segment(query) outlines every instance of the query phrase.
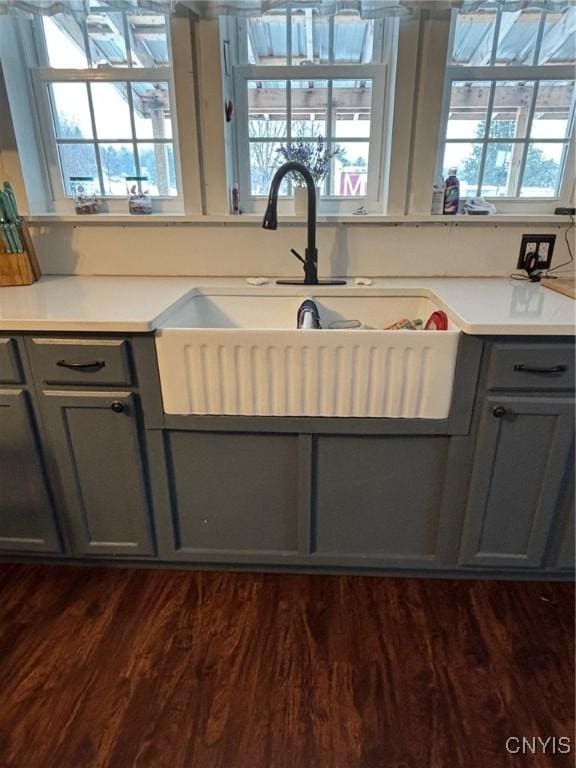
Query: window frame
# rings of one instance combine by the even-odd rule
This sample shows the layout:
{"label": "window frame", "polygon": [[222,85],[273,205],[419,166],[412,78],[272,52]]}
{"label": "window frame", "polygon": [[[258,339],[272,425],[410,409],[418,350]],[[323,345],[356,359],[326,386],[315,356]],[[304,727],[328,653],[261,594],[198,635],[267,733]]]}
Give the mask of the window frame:
{"label": "window frame", "polygon": [[[174,80],[172,41],[170,18],[166,17],[165,25],[170,61],[168,65],[148,68],[128,66],[122,67],[115,66],[96,68],[76,68],[70,69],[50,67],[42,29],[42,18],[34,17],[32,24],[32,36],[34,44],[34,66],[30,67],[32,87],[38,118],[42,147],[48,172],[53,208],[56,213],[74,214],[74,198],[66,193],[63,181],[49,90],[50,83],[77,83],[120,82],[131,83],[159,81],[167,83],[170,102],[170,118],[172,126],[172,137],[163,141],[139,140],[136,136],[103,140],[99,143],[113,143],[117,141],[133,144],[136,174],[140,175],[138,154],[136,149],[139,144],[171,143],[173,149],[177,196],[152,196],[154,213],[178,213],[183,211],[183,193]],[[98,197],[107,213],[126,214],[128,195],[102,195]],[[91,98],[89,104],[93,136],[89,139],[78,139],[69,143],[89,144],[95,147],[99,142],[96,137],[94,112]],[[102,172],[98,150],[94,152],[101,187],[104,192]],[[129,102],[132,133],[134,133],[132,106]]]}
{"label": "window frame", "polygon": [[[363,206],[369,213],[383,213],[385,201],[384,167],[387,155],[386,148],[389,118],[389,65],[384,60],[385,45],[391,37],[392,20],[374,20],[373,63],[362,64],[332,63],[301,65],[291,65],[291,51],[288,47],[287,65],[258,65],[243,63],[248,61],[248,33],[247,20],[240,17],[227,17],[228,33],[232,24],[235,45],[226,52],[236,59],[231,66],[231,83],[236,113],[232,141],[233,153],[231,186],[236,180],[239,184],[242,210],[247,213],[260,213],[264,211],[267,195],[251,195],[250,162],[249,146],[248,97],[247,83],[251,80],[298,80],[372,80],[372,95],[369,146],[369,164],[371,171],[368,175],[367,195],[350,197],[331,195],[321,195],[319,213],[338,214],[349,214]],[[290,213],[292,197],[279,200],[280,210],[284,213]],[[287,8],[287,33],[289,41],[291,34],[291,8]],[[347,138],[342,138],[342,143],[348,142]],[[360,138],[353,141],[366,142]],[[331,58],[334,53],[330,45]]]}
{"label": "window frame", "polygon": [[[490,93],[487,108],[485,136],[477,140],[463,139],[464,143],[482,143],[482,155],[478,185],[479,190],[482,182],[483,165],[488,143],[516,143],[524,145],[518,185],[522,183],[528,147],[531,142],[529,131],[524,138],[489,138],[489,132],[492,116],[495,84],[500,81],[527,81],[535,83],[529,111],[528,128],[531,129],[540,81],[576,80],[575,66],[569,65],[530,64],[520,65],[495,64],[475,66],[450,63],[453,48],[458,10],[453,10],[451,14],[444,82],[441,118],[435,165],[435,179],[442,178],[444,151],[447,143],[458,143],[458,140],[447,140],[447,135],[452,87],[453,82],[490,82]],[[554,207],[570,200],[573,193],[575,176],[574,169],[576,110],[576,87],[566,139],[538,139],[536,143],[564,143],[557,194],[552,196],[484,196],[487,200],[496,205],[500,213],[513,213],[517,212],[536,213],[553,212]],[[499,5],[495,22],[490,61],[494,62],[498,44],[502,10]],[[542,42],[546,13],[542,12],[532,61],[538,61]]]}

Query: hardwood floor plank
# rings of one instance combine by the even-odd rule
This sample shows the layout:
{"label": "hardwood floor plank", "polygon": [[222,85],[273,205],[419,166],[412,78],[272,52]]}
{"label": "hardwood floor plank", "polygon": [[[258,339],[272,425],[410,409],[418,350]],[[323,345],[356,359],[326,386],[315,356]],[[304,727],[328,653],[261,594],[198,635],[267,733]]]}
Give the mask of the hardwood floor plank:
{"label": "hardwood floor plank", "polygon": [[574,742],[571,754],[510,755],[506,751],[507,737],[572,737],[574,725],[574,586],[569,584],[376,578],[360,576],[321,576],[115,569],[1,564],[0,573],[0,768],[457,768],[574,767]]}

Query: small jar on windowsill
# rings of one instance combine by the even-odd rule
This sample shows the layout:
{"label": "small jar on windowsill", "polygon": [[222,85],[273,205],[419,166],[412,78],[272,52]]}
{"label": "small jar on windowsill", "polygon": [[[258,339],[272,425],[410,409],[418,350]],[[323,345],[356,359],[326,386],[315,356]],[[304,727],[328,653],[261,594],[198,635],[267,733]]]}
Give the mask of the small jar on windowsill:
{"label": "small jar on windowsill", "polygon": [[100,213],[100,204],[96,196],[94,177],[90,176],[69,176],[71,190],[74,197],[75,212],[79,215],[90,215]]}
{"label": "small jar on windowsill", "polygon": [[148,178],[144,176],[131,176],[126,178],[128,197],[128,206],[130,215],[147,215],[152,213],[152,202],[150,194],[148,190]]}

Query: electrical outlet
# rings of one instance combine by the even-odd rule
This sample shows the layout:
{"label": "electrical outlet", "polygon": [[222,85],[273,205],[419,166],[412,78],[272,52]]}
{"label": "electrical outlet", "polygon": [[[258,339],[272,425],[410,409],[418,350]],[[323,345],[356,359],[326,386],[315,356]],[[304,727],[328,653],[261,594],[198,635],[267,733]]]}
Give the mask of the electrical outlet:
{"label": "electrical outlet", "polygon": [[550,245],[548,242],[540,242],[538,248],[538,264],[545,263],[547,262]]}
{"label": "electrical outlet", "polygon": [[542,270],[550,269],[556,236],[557,235],[523,235],[522,238],[520,252],[517,265],[517,269],[523,269],[529,273]]}

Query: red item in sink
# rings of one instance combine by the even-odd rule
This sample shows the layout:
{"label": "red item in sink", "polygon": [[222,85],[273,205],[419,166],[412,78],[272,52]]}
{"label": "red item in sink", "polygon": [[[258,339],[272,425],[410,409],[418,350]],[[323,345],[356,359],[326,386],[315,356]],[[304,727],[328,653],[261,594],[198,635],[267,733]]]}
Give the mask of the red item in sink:
{"label": "red item in sink", "polygon": [[446,313],[440,310],[432,313],[425,325],[425,330],[447,330],[448,326],[448,319]]}

